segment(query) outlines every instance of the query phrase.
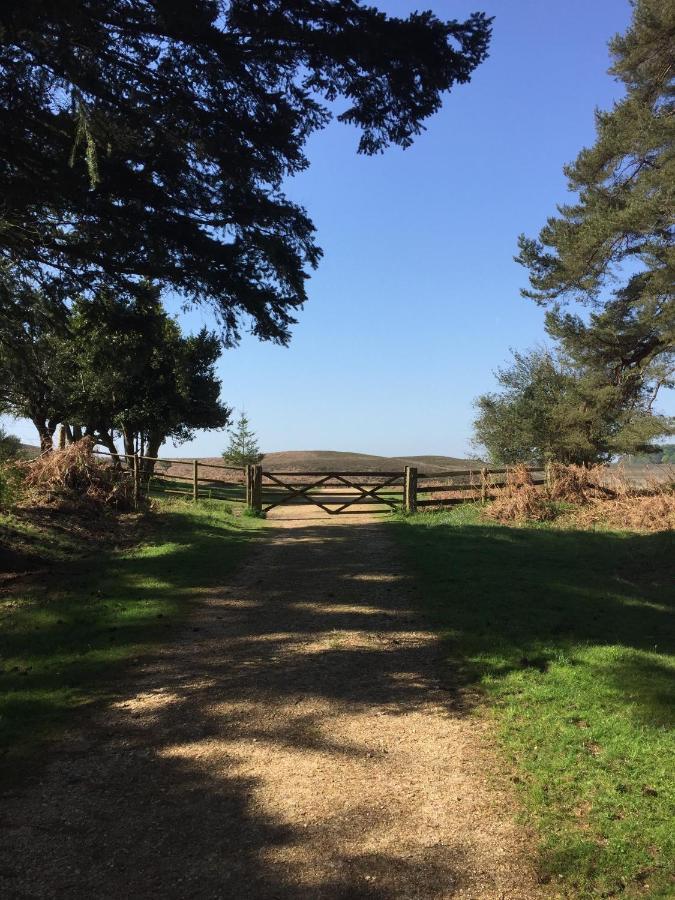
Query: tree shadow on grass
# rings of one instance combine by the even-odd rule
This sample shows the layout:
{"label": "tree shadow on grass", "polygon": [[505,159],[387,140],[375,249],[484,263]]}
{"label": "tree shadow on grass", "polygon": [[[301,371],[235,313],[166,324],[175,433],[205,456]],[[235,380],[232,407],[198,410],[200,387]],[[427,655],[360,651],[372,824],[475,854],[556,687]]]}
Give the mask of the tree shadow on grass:
{"label": "tree shadow on grass", "polygon": [[[117,702],[85,729],[84,741],[68,744],[36,788],[8,798],[0,872],[9,897],[18,885],[28,896],[326,898],[450,897],[473,866],[464,845],[421,848],[409,834],[395,852],[366,850],[370,834],[380,827],[378,810],[352,804],[349,818],[337,813],[302,825],[268,809],[258,799],[267,760],[280,753],[320,759],[327,766],[326,788],[340,759],[378,762],[377,734],[335,735],[331,724],[338,713],[350,720],[377,709],[382,721],[433,706],[447,717],[465,714],[473,697],[461,688],[486,675],[499,679],[523,667],[544,675],[556,654],[588,642],[652,652],[656,642],[665,647],[667,615],[663,560],[669,546],[664,536],[633,537],[455,526],[414,531],[406,524],[392,524],[418,564],[429,617],[446,634],[452,662],[444,671],[441,649],[418,637],[426,625],[415,609],[412,580],[381,547],[382,526],[358,526],[358,537],[344,525],[320,525],[268,533],[264,569],[252,558],[233,587],[222,576],[228,547],[221,528],[206,521],[190,537],[176,527],[166,532],[173,545],[159,554],[118,559],[112,573],[113,593],[101,582],[104,603],[135,599],[115,639],[138,648],[138,674],[114,685]],[[157,609],[193,604],[201,593],[210,601],[170,645],[148,651],[147,645],[164,636],[156,627]],[[96,678],[101,665],[95,654],[81,661],[78,680]],[[242,774],[242,753],[260,754],[259,777]],[[661,695],[642,685],[638,708],[661,704]],[[616,679],[636,682],[635,673],[617,669]],[[15,640],[30,643],[30,627],[16,633]],[[111,635],[101,634],[94,650],[107,647]],[[641,683],[654,675],[641,669]],[[421,566],[427,553],[434,566]]]}
{"label": "tree shadow on grass", "polygon": [[[392,525],[419,577],[421,598],[435,626],[445,635],[447,649],[464,657],[462,672],[465,680],[501,679],[520,669],[543,673],[558,659],[570,660],[585,647],[616,647],[624,650],[603,673],[614,681],[618,689],[632,694],[634,715],[649,722],[665,720],[669,695],[672,716],[672,671],[662,657],[675,653],[675,543],[672,533],[632,534],[472,525],[432,524],[425,527],[399,522]],[[641,659],[633,651],[650,655]]]}
{"label": "tree shadow on grass", "polygon": [[[200,592],[229,576],[243,558],[252,533],[247,527],[237,527],[224,518],[193,517],[167,512],[151,519],[142,532],[146,539],[136,552],[120,554],[101,546],[93,553],[64,559],[25,555],[26,577],[7,583],[0,607],[3,622],[0,631],[0,754],[19,746],[22,754],[27,745],[61,727],[80,706],[116,695],[122,666],[168,638],[172,628],[190,613]],[[117,526],[113,536],[123,539],[123,532]],[[66,533],[66,523],[59,526]]]}
{"label": "tree shadow on grass", "polygon": [[[193,540],[176,540],[159,571],[152,556],[125,557],[114,564],[115,598],[102,589],[98,603],[132,595],[146,612],[158,603],[193,602],[201,589],[210,600],[170,645],[138,655],[139,674],[117,685],[115,700],[67,744],[30,792],[21,787],[5,796],[4,840],[0,842],[0,884],[8,896],[139,897],[315,898],[384,900],[396,896],[451,896],[462,883],[467,847],[411,844],[398,853],[378,846],[381,812],[354,798],[347,817],[339,810],[303,825],[267,811],[259,801],[260,778],[241,772],[242,748],[272,753],[372,765],[374,774],[380,758],[375,735],[331,735],[332,720],[340,709],[353,716],[377,707],[385,718],[439,702],[449,710],[455,698],[438,687],[439,655],[410,636],[421,627],[406,597],[407,576],[391,567],[387,554],[371,555],[372,545],[380,530],[364,527],[362,542],[345,533],[345,526],[296,529],[288,540],[272,533],[264,571],[251,559],[233,588],[222,581],[214,592],[217,562],[226,551],[221,530],[205,524]],[[96,657],[78,668],[78,680],[96,676]],[[117,636],[125,645],[138,635],[138,621]],[[30,645],[30,627],[14,636]],[[267,717],[266,710],[283,708],[286,712]]]}

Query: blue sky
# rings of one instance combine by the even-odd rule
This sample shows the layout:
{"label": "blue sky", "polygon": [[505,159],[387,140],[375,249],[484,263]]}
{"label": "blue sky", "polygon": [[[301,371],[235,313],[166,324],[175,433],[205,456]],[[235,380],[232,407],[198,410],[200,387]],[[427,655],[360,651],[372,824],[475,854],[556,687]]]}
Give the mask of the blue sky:
{"label": "blue sky", "polygon": [[[239,348],[225,352],[218,367],[227,403],[245,408],[264,450],[311,449],[348,450],[390,455],[434,453],[462,456],[471,450],[472,399],[494,386],[493,369],[508,361],[510,348],[522,349],[544,340],[543,310],[518,295],[527,273],[513,261],[518,233],[534,235],[567,194],[561,167],[594,139],[593,108],[609,107],[621,89],[608,74],[607,40],[630,23],[629,0],[567,0],[563,3],[522,0],[417,3],[406,0],[380,0],[378,7],[397,16],[428,7],[444,18],[463,18],[478,7],[495,16],[490,58],[477,70],[471,83],[446,95],[442,111],[427,122],[427,129],[409,150],[391,149],[376,158],[356,155],[357,132],[336,123],[312,138],[307,150],[312,167],[287,184],[288,195],[307,206],[325,256],[309,283],[309,302],[300,314],[290,347],[280,348],[245,336]],[[180,448],[180,455],[216,455],[227,443],[226,434],[204,433]],[[205,309],[181,316],[185,330],[213,323]],[[35,443],[32,425],[11,422],[12,431]],[[670,397],[660,407],[675,412],[675,404]]]}

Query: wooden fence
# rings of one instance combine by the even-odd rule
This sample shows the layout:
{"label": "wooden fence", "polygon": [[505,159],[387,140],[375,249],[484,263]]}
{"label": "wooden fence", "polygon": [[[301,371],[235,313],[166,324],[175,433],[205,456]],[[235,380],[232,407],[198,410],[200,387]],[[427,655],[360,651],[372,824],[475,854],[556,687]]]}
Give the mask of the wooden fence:
{"label": "wooden fence", "polygon": [[[119,459],[125,463],[124,475],[133,479],[135,493],[139,496],[143,494],[166,494],[182,496],[193,500],[204,499],[213,499],[244,503],[246,498],[245,489],[245,469],[217,463],[206,463],[197,459],[156,458],[135,454],[131,455],[120,454]],[[112,455],[107,451],[95,451],[95,455],[112,459]],[[152,472],[144,471],[142,463],[152,462],[154,467]],[[167,471],[163,466],[169,466],[174,471]]]}
{"label": "wooden fence", "polygon": [[[470,501],[486,501],[505,483],[509,468],[488,468],[457,470],[430,474],[419,472],[417,467],[407,466],[404,471],[384,472],[328,472],[324,471],[288,472],[267,472],[260,464],[246,467],[246,505],[257,512],[265,512],[281,505],[303,502],[314,504],[330,514],[354,512],[353,506],[376,506],[415,512],[418,508],[447,506]],[[544,470],[528,467],[533,483],[539,485],[546,483]]]}
{"label": "wooden fence", "polygon": [[[211,499],[241,503],[253,511],[262,513],[283,505],[311,503],[329,514],[362,512],[364,507],[377,507],[382,511],[402,509],[408,513],[427,507],[443,507],[471,501],[486,502],[505,482],[509,469],[484,467],[432,473],[420,472],[417,467],[406,466],[404,470],[381,472],[314,471],[276,472],[268,471],[261,465],[251,465],[241,468],[218,463],[206,463],[197,459],[176,459],[119,455],[126,465],[125,476],[133,478],[136,496],[166,494],[185,497],[192,500]],[[545,471],[539,468],[528,467],[534,485],[545,484]],[[153,472],[144,471],[143,464],[146,460],[154,464]],[[110,458],[108,451],[96,451],[96,455]]]}

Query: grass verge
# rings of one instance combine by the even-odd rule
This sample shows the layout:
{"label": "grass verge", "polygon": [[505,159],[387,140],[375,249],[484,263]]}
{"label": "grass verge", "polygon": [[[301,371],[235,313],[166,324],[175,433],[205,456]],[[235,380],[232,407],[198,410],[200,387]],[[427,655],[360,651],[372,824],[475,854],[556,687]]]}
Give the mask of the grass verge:
{"label": "grass verge", "polygon": [[235,518],[225,504],[217,501],[195,504],[178,501],[159,503],[157,510],[126,531],[112,528],[111,540],[94,548],[82,528],[65,528],[56,521],[39,521],[13,516],[0,516],[0,550],[4,544],[5,562],[13,560],[16,577],[0,583],[0,749],[8,770],[29,758],[44,739],[58,735],[81,706],[113,696],[123,667],[166,639],[175,623],[186,617],[200,592],[223,582],[243,556],[246,545],[259,526],[255,520]]}
{"label": "grass verge", "polygon": [[466,505],[443,512],[400,518],[391,525],[419,582],[426,605],[465,681],[483,689],[485,710],[496,718],[502,745],[514,764],[514,779],[522,793],[524,806],[541,834],[540,874],[544,881],[554,880],[569,897],[673,896],[672,868],[675,857],[672,822],[675,797],[672,777],[675,646],[673,619],[675,546],[672,533],[645,534],[568,530],[543,524],[515,528],[484,522],[477,507]]}

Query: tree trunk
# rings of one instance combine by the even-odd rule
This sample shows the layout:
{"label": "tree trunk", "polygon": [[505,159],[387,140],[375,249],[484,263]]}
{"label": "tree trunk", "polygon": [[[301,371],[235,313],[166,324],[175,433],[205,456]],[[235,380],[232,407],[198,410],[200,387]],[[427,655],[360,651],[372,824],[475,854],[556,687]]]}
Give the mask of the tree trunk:
{"label": "tree trunk", "polygon": [[135,453],[134,434],[123,427],[122,434],[127,468],[132,469],[133,467],[133,458]]}
{"label": "tree trunk", "polygon": [[53,445],[53,438],[55,427],[51,427],[52,423],[44,418],[33,418],[31,419],[38,432],[40,443],[40,448],[42,453],[52,452],[54,448]]}
{"label": "tree trunk", "polygon": [[150,477],[154,473],[155,463],[155,458],[158,456],[159,450],[164,440],[164,435],[151,430],[147,434],[147,457],[151,457],[142,460],[142,471],[146,477]]}
{"label": "tree trunk", "polygon": [[100,431],[96,436],[96,440],[110,452],[112,463],[115,469],[122,470],[122,463],[120,455],[118,452],[112,436],[104,431]]}

